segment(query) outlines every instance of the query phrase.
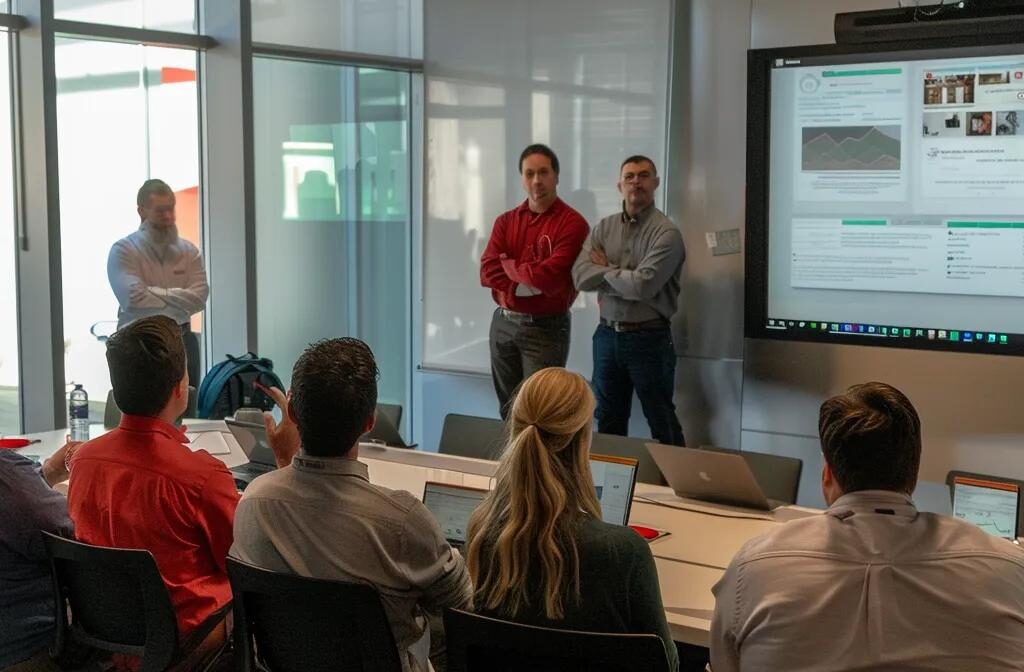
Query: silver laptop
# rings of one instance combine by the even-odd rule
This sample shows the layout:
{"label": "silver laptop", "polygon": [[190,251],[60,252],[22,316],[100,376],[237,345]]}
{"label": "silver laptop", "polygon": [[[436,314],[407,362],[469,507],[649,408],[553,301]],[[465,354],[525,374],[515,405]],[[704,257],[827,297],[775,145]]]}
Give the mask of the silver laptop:
{"label": "silver laptop", "polygon": [[678,496],[697,500],[767,511],[786,505],[786,503],[768,499],[752,473],[745,459],[739,454],[726,453],[652,443],[646,443],[646,447],[670,486]]}
{"label": "silver laptop", "polygon": [[246,456],[248,463],[231,468],[237,486],[240,491],[245,489],[250,482],[258,476],[277,469],[276,460],[268,439],[264,425],[237,421],[226,417],[225,423]]}
{"label": "silver laptop", "polygon": [[597,497],[601,505],[603,522],[625,526],[629,520],[638,467],[638,459],[603,455],[591,453],[590,458],[591,475],[594,481]]}
{"label": "silver laptop", "polygon": [[487,495],[489,491],[465,486],[432,482],[428,481],[425,485],[422,501],[437,521],[445,538],[452,546],[460,551],[464,550],[470,516]]}

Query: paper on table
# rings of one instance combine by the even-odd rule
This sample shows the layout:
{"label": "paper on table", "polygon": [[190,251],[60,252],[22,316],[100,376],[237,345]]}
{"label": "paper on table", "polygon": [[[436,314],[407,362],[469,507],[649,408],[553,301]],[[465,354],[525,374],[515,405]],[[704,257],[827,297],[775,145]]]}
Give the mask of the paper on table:
{"label": "paper on table", "polygon": [[189,447],[194,451],[204,449],[212,455],[228,455],[232,452],[230,447],[227,443],[224,436],[225,432],[214,430],[215,431],[192,432],[185,432],[190,441]]}

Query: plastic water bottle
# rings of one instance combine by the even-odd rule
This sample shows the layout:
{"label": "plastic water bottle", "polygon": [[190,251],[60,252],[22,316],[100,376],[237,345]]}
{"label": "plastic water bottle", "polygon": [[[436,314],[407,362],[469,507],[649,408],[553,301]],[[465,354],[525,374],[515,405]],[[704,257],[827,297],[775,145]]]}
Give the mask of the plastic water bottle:
{"label": "plastic water bottle", "polygon": [[89,440],[89,415],[88,396],[86,391],[81,384],[74,384],[74,388],[69,395],[69,404],[70,436],[72,441],[85,441]]}

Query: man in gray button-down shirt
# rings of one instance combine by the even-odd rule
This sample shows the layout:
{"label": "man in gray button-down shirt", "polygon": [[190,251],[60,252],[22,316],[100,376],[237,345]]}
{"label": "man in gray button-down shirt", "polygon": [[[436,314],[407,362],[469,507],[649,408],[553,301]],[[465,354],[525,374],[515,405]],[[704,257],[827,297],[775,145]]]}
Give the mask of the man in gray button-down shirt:
{"label": "man in gray button-down shirt", "polygon": [[640,155],[627,158],[621,166],[618,188],[623,197],[623,211],[604,218],[592,229],[573,268],[574,285],[581,291],[597,291],[601,318],[593,339],[593,385],[597,403],[596,415],[599,432],[627,436],[634,388],[640,401],[653,437],[663,444],[684,445],[683,431],[676,415],[673,398],[676,357],[670,334],[670,320],[677,307],[685,249],[681,234],[672,221],[654,206],[654,193],[660,183],[653,160]]}
{"label": "man in gray button-down shirt", "polygon": [[429,510],[412,493],[392,490],[370,482],[367,466],[358,460],[358,438],[373,427],[377,372],[373,355],[365,344],[353,338],[324,340],[308,348],[295,364],[285,422],[278,426],[268,420],[268,436],[275,450],[290,455],[291,449],[283,444],[301,438],[301,451],[289,465],[256,478],[246,490],[235,515],[232,557],[270,570],[321,579],[368,583],[378,591],[400,655],[403,672],[427,672],[429,660],[439,663],[441,627],[433,619],[445,608],[471,608],[471,583],[462,556],[449,545]]}

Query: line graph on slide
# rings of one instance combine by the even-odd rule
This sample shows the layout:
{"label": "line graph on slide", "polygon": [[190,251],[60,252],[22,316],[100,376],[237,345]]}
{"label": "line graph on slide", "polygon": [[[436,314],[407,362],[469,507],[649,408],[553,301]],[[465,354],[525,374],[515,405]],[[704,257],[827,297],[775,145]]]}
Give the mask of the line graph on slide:
{"label": "line graph on slide", "polygon": [[973,524],[991,535],[1004,538],[1011,538],[1015,536],[1018,514],[1018,493],[1017,489],[1007,490],[977,486],[961,483],[954,483],[953,516]]}
{"label": "line graph on slide", "polygon": [[803,127],[801,157],[803,171],[898,171],[901,166],[901,127],[897,125],[884,126],[847,126]]}

